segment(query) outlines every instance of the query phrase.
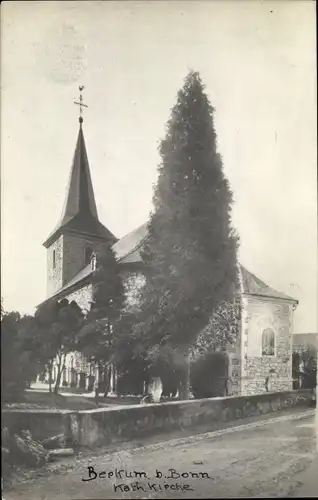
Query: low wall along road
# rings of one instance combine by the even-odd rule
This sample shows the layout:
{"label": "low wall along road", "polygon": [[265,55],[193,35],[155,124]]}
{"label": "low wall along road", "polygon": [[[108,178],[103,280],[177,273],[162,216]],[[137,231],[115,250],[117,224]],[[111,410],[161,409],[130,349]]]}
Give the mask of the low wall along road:
{"label": "low wall along road", "polygon": [[208,425],[210,431],[220,428],[220,424],[246,418],[296,407],[308,407],[311,400],[311,390],[300,390],[280,393],[269,393],[258,395],[171,402],[146,405],[133,405],[122,408],[115,407],[80,411],[54,410],[4,410],[2,426],[17,430],[26,429],[30,430],[34,439],[39,440],[59,434],[64,434],[70,444],[92,447],[129,440],[137,437],[158,434],[186,428],[194,428],[200,425]]}

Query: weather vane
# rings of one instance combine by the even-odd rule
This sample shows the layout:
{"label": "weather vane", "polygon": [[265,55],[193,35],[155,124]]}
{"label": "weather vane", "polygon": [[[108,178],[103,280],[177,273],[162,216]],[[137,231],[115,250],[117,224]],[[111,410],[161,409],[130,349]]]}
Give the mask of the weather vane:
{"label": "weather vane", "polygon": [[79,121],[81,125],[83,123],[83,119],[82,115],[83,111],[83,107],[88,107],[87,105],[83,103],[83,99],[82,92],[84,90],[84,86],[79,86],[80,95],[79,100],[79,102],[75,101],[73,102],[77,105],[79,105],[80,109],[80,114]]}

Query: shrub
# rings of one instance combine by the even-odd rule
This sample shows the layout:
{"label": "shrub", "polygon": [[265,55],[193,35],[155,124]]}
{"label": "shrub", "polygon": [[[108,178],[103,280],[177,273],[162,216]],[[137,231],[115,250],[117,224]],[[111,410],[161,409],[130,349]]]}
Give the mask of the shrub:
{"label": "shrub", "polygon": [[191,383],[193,395],[196,399],[223,396],[225,395],[225,391],[227,376],[228,359],[226,354],[222,352],[209,352],[192,363],[191,370]]}

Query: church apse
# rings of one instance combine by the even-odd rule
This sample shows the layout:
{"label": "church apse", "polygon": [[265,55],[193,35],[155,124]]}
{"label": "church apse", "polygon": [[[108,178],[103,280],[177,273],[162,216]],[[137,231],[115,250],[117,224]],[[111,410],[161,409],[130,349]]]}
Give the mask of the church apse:
{"label": "church apse", "polygon": [[247,303],[248,322],[247,327],[247,334],[245,339],[243,352],[244,360],[244,374],[242,382],[242,393],[247,394],[292,390],[292,321],[293,305],[282,301],[271,299],[249,297]]}

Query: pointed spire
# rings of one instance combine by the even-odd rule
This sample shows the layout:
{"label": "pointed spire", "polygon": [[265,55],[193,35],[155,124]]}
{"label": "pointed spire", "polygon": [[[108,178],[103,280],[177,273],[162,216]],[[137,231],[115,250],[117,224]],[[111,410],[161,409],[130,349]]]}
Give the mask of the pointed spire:
{"label": "pointed spire", "polygon": [[118,239],[99,221],[91,178],[82,125],[82,120],[80,116],[80,124],[76,146],[73,161],[66,198],[61,220],[58,226],[44,243],[44,247],[48,247],[54,241],[63,230],[70,230],[70,231],[88,235],[112,242],[114,242]]}
{"label": "pointed spire", "polygon": [[68,190],[63,212],[61,223],[62,226],[78,214],[94,216],[97,220],[98,217],[90,173],[82,125],[81,123],[80,126],[77,140],[69,182]]}

